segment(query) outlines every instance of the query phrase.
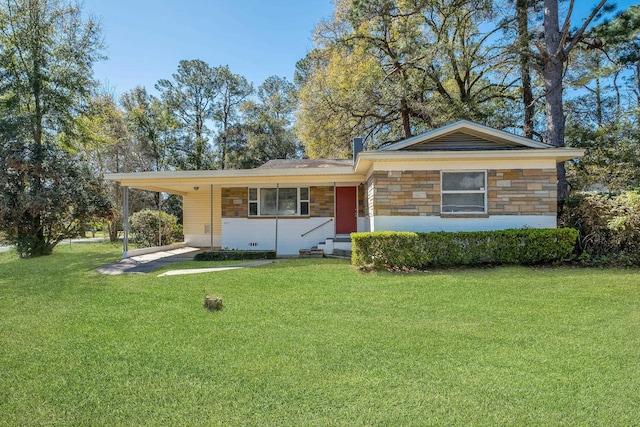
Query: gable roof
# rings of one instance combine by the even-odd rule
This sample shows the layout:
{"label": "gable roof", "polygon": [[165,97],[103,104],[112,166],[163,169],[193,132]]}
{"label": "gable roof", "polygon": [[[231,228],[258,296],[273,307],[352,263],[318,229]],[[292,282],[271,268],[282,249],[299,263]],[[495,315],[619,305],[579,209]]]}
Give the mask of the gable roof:
{"label": "gable roof", "polygon": [[407,139],[379,149],[379,151],[468,151],[500,150],[537,149],[553,148],[552,146],[507,132],[468,121],[463,120]]}

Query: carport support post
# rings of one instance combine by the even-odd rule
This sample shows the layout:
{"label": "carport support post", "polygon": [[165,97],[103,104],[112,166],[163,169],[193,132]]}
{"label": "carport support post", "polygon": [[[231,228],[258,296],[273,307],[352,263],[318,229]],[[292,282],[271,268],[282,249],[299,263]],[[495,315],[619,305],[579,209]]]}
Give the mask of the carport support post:
{"label": "carport support post", "polygon": [[161,215],[162,209],[161,211],[162,203],[162,193],[158,191],[158,227],[159,235],[158,246],[162,246],[162,222]]}
{"label": "carport support post", "polygon": [[124,186],[123,189],[123,234],[124,232],[123,241],[123,253],[122,258],[124,259],[128,258],[128,252],[129,218],[129,190],[128,186]]}
{"label": "carport support post", "polygon": [[214,199],[213,195],[214,187],[212,183],[210,186],[210,242],[211,252],[213,252],[214,248],[214,240],[213,221],[213,205]]}
{"label": "carport support post", "polygon": [[279,210],[279,183],[277,183],[276,190],[276,202],[275,223],[275,251],[277,257],[278,249],[278,228],[279,214],[278,216]]}

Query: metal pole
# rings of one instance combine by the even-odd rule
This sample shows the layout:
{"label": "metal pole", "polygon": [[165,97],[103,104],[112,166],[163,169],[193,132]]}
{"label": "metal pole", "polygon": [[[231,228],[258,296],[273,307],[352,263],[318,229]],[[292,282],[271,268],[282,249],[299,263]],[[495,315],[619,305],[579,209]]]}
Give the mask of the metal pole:
{"label": "metal pole", "polygon": [[161,213],[162,197],[162,193],[158,191],[158,215],[159,229],[158,227],[159,235],[158,246],[162,246],[162,226]]}
{"label": "metal pole", "polygon": [[213,184],[211,184],[210,187],[210,244],[211,250],[213,253],[214,247],[214,241],[213,220]]}
{"label": "metal pole", "polygon": [[277,257],[278,249],[278,228],[279,214],[278,216],[279,210],[279,184],[278,182],[276,189],[276,206],[275,227],[275,249],[276,255]]}
{"label": "metal pole", "polygon": [[123,259],[128,258],[128,249],[129,227],[129,203],[128,186],[124,186],[123,189],[124,190],[123,195],[123,234],[124,232],[123,240],[123,256],[122,254]]}

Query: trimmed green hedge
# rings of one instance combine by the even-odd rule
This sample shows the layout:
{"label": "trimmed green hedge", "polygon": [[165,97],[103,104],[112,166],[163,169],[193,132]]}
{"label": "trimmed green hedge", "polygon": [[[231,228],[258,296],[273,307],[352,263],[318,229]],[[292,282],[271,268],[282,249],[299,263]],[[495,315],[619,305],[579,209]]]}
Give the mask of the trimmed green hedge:
{"label": "trimmed green hedge", "polygon": [[195,261],[215,261],[238,260],[251,260],[274,259],[276,258],[276,252],[268,250],[266,251],[231,250],[219,250],[221,251],[206,252],[197,254],[194,258]]}
{"label": "trimmed green hedge", "polygon": [[570,228],[558,229],[518,229],[471,232],[436,232],[426,233],[404,232],[378,232],[356,233],[351,235],[353,245],[352,264],[362,269],[422,269],[433,267],[466,266],[492,264],[519,264],[528,265],[550,263],[566,260],[571,257],[576,241],[578,232]]}

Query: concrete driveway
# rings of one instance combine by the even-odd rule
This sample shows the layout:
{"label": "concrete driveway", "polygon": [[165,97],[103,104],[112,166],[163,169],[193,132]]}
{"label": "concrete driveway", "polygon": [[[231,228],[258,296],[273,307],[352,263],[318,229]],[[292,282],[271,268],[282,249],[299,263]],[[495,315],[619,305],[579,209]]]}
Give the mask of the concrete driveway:
{"label": "concrete driveway", "polygon": [[95,270],[101,273],[108,275],[115,275],[127,273],[147,273],[169,264],[182,261],[192,260],[196,254],[203,250],[199,248],[185,247],[175,249],[166,251],[161,251],[135,256],[115,262],[115,263],[100,267]]}

